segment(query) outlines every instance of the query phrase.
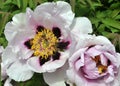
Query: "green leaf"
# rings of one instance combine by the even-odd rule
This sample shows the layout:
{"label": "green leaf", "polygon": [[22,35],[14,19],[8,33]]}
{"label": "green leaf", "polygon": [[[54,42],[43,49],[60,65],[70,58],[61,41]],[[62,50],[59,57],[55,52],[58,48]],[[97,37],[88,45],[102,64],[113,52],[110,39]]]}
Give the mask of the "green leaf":
{"label": "green leaf", "polygon": [[111,18],[115,18],[120,12],[120,9],[117,9],[113,10],[111,16],[113,17]]}
{"label": "green leaf", "polygon": [[118,15],[114,18],[117,19],[119,20],[120,19],[120,15]]}
{"label": "green leaf", "polygon": [[96,17],[101,20],[101,18],[103,18],[107,15],[103,12],[97,11],[96,13]]}
{"label": "green leaf", "polygon": [[31,8],[35,8],[35,4],[33,0],[29,0],[29,5]]}
{"label": "green leaf", "polygon": [[98,27],[98,31],[100,32],[104,32],[105,30],[105,26],[106,25],[102,24]]}
{"label": "green leaf", "polygon": [[19,9],[21,6],[21,0],[17,0],[17,5]]}
{"label": "green leaf", "polygon": [[120,29],[120,22],[113,19],[107,18],[106,19],[102,19],[102,22],[106,25],[119,29]]}
{"label": "green leaf", "polygon": [[29,4],[28,0],[22,0],[23,8],[23,10],[26,9],[28,2]]}
{"label": "green leaf", "polygon": [[110,7],[111,9],[115,9],[120,7],[120,2],[115,2],[117,3],[112,3]]}
{"label": "green leaf", "polygon": [[103,33],[101,34],[107,37],[110,36],[108,35],[112,33],[110,33],[105,31],[100,33]]}
{"label": "green leaf", "polygon": [[25,82],[21,82],[20,85],[21,86],[48,86],[48,85],[44,83],[46,82],[44,82],[42,74],[38,73],[35,73],[33,77],[29,80]]}
{"label": "green leaf", "polygon": [[4,37],[0,37],[0,45],[4,46],[4,48],[7,44],[7,41]]}
{"label": "green leaf", "polygon": [[0,36],[2,34],[5,24],[8,19],[9,15],[9,13],[4,13],[3,11],[2,15],[3,13],[2,18],[0,21]]}

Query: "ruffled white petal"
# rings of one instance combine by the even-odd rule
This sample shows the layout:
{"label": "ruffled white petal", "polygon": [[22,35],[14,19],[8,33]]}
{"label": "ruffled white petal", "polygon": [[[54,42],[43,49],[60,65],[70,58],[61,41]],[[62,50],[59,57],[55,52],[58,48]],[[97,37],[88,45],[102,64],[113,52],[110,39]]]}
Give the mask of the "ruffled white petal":
{"label": "ruffled white petal", "polygon": [[5,79],[6,77],[7,79],[6,67],[2,62],[1,65],[1,81]]}
{"label": "ruffled white petal", "polygon": [[25,46],[24,43],[30,39],[34,37],[35,33],[31,31],[29,31],[25,32],[17,33],[13,40],[10,42],[9,41],[9,45],[16,46],[20,46],[21,47]]}
{"label": "ruffled white petal", "polygon": [[25,30],[23,29],[26,23],[26,18],[25,13],[18,13],[20,14],[16,14],[13,18],[12,20],[14,21],[12,21],[7,23],[5,27],[5,31],[4,32],[7,40],[10,41],[13,39],[16,34],[17,33],[22,30]]}
{"label": "ruffled white petal", "polygon": [[71,35],[73,35],[76,42],[76,46],[74,48],[75,50],[79,50],[77,49],[82,48],[96,45],[113,45],[111,43],[106,37],[102,36],[88,35],[78,35],[80,36],[73,34]]}
{"label": "ruffled white petal", "polygon": [[[50,86],[66,86],[65,83],[65,82],[67,79],[66,71],[68,68],[68,64],[67,62],[64,66],[58,69],[54,72],[50,73],[43,73],[44,79],[46,83]],[[57,79],[56,77],[57,75]]]}
{"label": "ruffled white petal", "polygon": [[67,59],[66,57],[68,57],[68,53],[66,53],[62,52],[59,60],[52,61],[52,60],[49,61],[44,63],[43,65],[40,65],[40,62],[38,57],[33,57],[28,60],[28,64],[30,67],[32,71],[33,69],[33,71],[41,73],[46,72],[53,72],[58,68],[59,68],[64,65]]}
{"label": "ruffled white petal", "polygon": [[79,35],[81,34],[85,34],[92,33],[93,32],[92,25],[89,19],[85,17],[77,17],[79,18],[75,18],[73,21],[72,26],[71,24],[72,31],[70,32],[72,32]]}
{"label": "ruffled white petal", "polygon": [[34,12],[29,8],[27,8],[26,11],[26,15],[28,24],[31,28],[36,29],[36,28],[39,24],[36,22],[35,17],[37,16],[34,16]]}
{"label": "ruffled white petal", "polygon": [[16,14],[15,16],[13,16],[12,20],[13,20],[12,24],[16,26],[19,26],[27,24],[26,23],[26,18],[25,13],[19,13],[20,14]]}
{"label": "ruffled white petal", "polygon": [[[8,66],[13,62],[17,60],[16,56],[18,55],[14,53],[18,52],[18,48],[14,48],[11,46],[7,46],[4,51],[2,55],[2,63],[7,66]],[[13,48],[13,49],[12,50],[12,48]]]}
{"label": "ruffled white petal", "polygon": [[9,77],[14,80],[17,81],[25,81],[29,79],[33,76],[33,72],[30,70],[28,66],[25,62],[26,61],[17,61],[13,63],[6,71]]}
{"label": "ruffled white petal", "polygon": [[2,55],[2,59],[3,65],[5,65],[6,70],[5,71],[10,78],[15,80],[16,81],[24,81],[30,79],[32,77],[33,73],[28,67],[26,63],[27,58],[26,60],[25,58],[29,55],[27,54],[23,54],[27,52],[21,53],[25,56],[22,58],[22,55],[20,53],[20,48],[16,46],[7,46]]}
{"label": "ruffled white petal", "polygon": [[60,24],[65,25],[65,27],[70,25],[71,24],[74,17],[74,13],[73,13],[69,4],[65,2],[61,1],[57,1],[59,2],[54,3],[56,2],[49,3],[51,2],[47,2],[38,6],[37,8],[36,6],[35,12],[34,10],[37,19],[36,19],[39,23],[40,21],[40,24],[44,25],[49,28],[50,28],[59,24],[60,26]]}
{"label": "ruffled white petal", "polygon": [[1,55],[4,49],[3,46],[0,46],[0,58],[1,56]]}
{"label": "ruffled white petal", "polygon": [[65,82],[63,81],[59,82],[55,82],[54,84],[48,86],[66,86]]}
{"label": "ruffled white petal", "polygon": [[11,81],[11,79],[9,78],[5,81],[4,86],[14,86],[10,83]]}

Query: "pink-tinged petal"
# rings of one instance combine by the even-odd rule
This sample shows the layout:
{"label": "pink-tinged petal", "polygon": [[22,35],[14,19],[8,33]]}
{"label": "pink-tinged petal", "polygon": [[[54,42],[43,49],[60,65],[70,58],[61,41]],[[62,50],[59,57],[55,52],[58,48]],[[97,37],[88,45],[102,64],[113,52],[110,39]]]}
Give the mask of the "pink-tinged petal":
{"label": "pink-tinged petal", "polygon": [[92,33],[93,29],[92,31],[92,25],[89,19],[85,17],[77,17],[79,18],[75,18],[73,21],[72,26],[71,24],[72,32],[74,32],[76,34],[85,34]]}
{"label": "pink-tinged petal", "polygon": [[[49,21],[50,18],[52,18],[52,20],[55,24],[56,22],[56,20],[63,24],[63,25],[68,26],[71,24],[74,17],[74,13],[73,13],[69,4],[65,2],[61,1],[57,1],[59,2],[51,2],[53,3],[47,2],[45,3],[40,5],[37,7],[36,7],[35,11],[34,11],[37,16],[39,18],[37,20],[39,21],[41,20],[38,20],[39,19],[42,19],[42,22],[45,24],[45,22],[47,23],[46,25],[47,26],[51,25],[49,24],[48,23],[52,23],[53,22]],[[43,18],[43,15],[47,15],[45,16]],[[43,21],[45,20],[49,20],[48,21]]]}
{"label": "pink-tinged petal", "polygon": [[[44,79],[46,83],[50,86],[66,86],[65,83],[66,79],[67,81],[66,71],[68,68],[68,63],[65,64],[65,65],[58,69],[54,72],[50,73],[43,73]],[[57,75],[57,79],[56,77]]]}
{"label": "pink-tinged petal", "polygon": [[[95,48],[97,46],[93,47],[87,50],[86,53],[87,54],[94,58],[96,56],[101,54],[102,53]],[[94,52],[94,53],[93,54],[93,52]]]}
{"label": "pink-tinged petal", "polygon": [[101,64],[106,65],[107,65],[108,59],[102,54],[100,55],[101,59],[100,57],[101,60]]}
{"label": "pink-tinged petal", "polygon": [[104,78],[106,83],[109,83],[113,81],[114,79],[114,73],[113,66],[109,66],[107,70],[107,72],[110,74]]}
{"label": "pink-tinged petal", "polygon": [[[120,53],[118,53],[114,56],[116,56],[117,62],[117,67],[120,67]],[[119,71],[120,71],[120,70],[119,69]]]}
{"label": "pink-tinged petal", "polygon": [[[67,75],[68,75],[68,77],[71,82],[71,83],[74,83],[76,86],[106,86],[106,84],[104,82],[101,82],[101,81],[97,80],[95,82],[94,81],[89,81],[88,79],[85,79],[81,73],[79,75],[72,69],[67,70]],[[79,77],[80,76],[80,77]]]}
{"label": "pink-tinged petal", "polygon": [[[70,67],[73,66],[74,62],[79,59],[80,59],[81,63],[79,65],[83,66],[84,64],[84,55],[83,55],[87,48],[82,48],[84,49],[81,49],[75,52],[72,56],[72,57],[69,58],[69,60],[70,64],[71,62]],[[81,55],[82,55],[82,56],[81,57]]]}
{"label": "pink-tinged petal", "polygon": [[110,54],[111,53],[106,52],[105,54],[104,52],[105,57],[110,60],[113,65],[117,66],[118,65],[117,62],[118,64],[116,57],[115,56]]}
{"label": "pink-tinged petal", "polygon": [[109,86],[120,86],[120,81],[119,81],[116,79],[114,79],[114,81],[110,83],[106,84]]}
{"label": "pink-tinged petal", "polygon": [[[107,85],[103,82],[90,82],[88,81],[86,85],[82,85],[85,86],[105,86]],[[79,86],[79,85],[78,84],[78,86]]]}
{"label": "pink-tinged petal", "polygon": [[120,82],[120,67],[119,65],[117,77],[116,78],[115,83],[119,85],[114,85],[116,86],[120,86],[120,83],[116,83],[119,82]]}
{"label": "pink-tinged petal", "polygon": [[[70,82],[76,84],[76,86],[86,86],[84,84],[86,83],[84,78],[82,77],[84,76],[79,77],[77,74],[77,72],[75,72],[71,67],[68,71],[67,69],[67,73],[66,71],[69,81],[70,79]],[[80,75],[81,75],[81,74],[80,73]]]}
{"label": "pink-tinged petal", "polygon": [[85,77],[89,78],[90,79],[95,79],[99,77],[100,77],[98,70],[96,66],[96,63],[90,58],[85,57],[85,64],[83,68],[82,69],[85,73]]}
{"label": "pink-tinged petal", "polygon": [[11,79],[9,78],[5,81],[4,86],[14,86],[10,83],[11,81]]}
{"label": "pink-tinged petal", "polygon": [[21,60],[19,61],[17,61],[13,63],[12,64],[6,71],[9,77],[14,80],[17,81],[24,81],[28,80],[33,76],[33,72],[29,69],[28,65],[26,64],[24,60],[23,61]]}
{"label": "pink-tinged petal", "polygon": [[81,60],[76,61],[75,66],[76,70],[79,71],[80,67],[84,65],[84,60],[83,59]]}

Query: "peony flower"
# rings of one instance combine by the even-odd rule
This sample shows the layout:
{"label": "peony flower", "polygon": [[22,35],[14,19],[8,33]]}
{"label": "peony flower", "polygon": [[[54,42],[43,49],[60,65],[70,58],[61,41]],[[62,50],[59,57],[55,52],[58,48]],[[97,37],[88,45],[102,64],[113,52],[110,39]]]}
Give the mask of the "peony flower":
{"label": "peony flower", "polygon": [[71,10],[71,8],[69,4],[65,2],[61,1],[57,1],[59,2],[47,2],[40,5],[36,7],[34,11],[30,10],[32,9],[27,8],[26,13],[20,13],[15,15],[12,19],[12,21],[7,23],[4,31],[6,39],[8,40],[8,45],[2,55],[2,60],[4,65],[5,64],[7,69],[6,71],[9,77],[17,81],[25,81],[31,78],[32,77],[34,72],[42,73],[47,72],[52,72],[64,65],[66,61],[69,56],[69,48],[71,44],[71,40],[69,36],[69,30],[70,32],[69,26],[70,26],[72,22],[74,17],[74,13]]}
{"label": "peony flower", "polygon": [[[72,42],[70,48],[70,53],[72,54],[73,51],[74,53],[74,49],[77,45],[76,44],[76,40],[74,38],[75,34],[78,34],[84,36],[82,35],[86,35],[87,37],[88,33],[92,33],[92,25],[88,18],[84,17],[78,17],[74,19],[70,27],[71,31],[70,34],[72,38]],[[66,71],[69,67],[68,62],[68,60],[62,67],[58,69],[54,72],[50,73],[43,73],[44,79],[46,83],[50,86],[68,86],[66,85],[70,86],[73,86],[72,83],[71,84],[68,80],[67,74],[66,76]],[[57,75],[57,79],[56,77]],[[80,31],[77,31],[78,30]]]}
{"label": "peony flower", "polygon": [[[1,80],[4,80],[7,76],[6,71],[5,73],[5,69],[3,69],[3,64],[1,62],[1,70],[2,68],[1,75]],[[4,50],[3,46],[0,46],[0,61],[1,59],[1,55]]]}
{"label": "peony flower", "polygon": [[[11,79],[7,76],[6,69],[6,68],[3,64],[2,62],[1,64],[1,81],[2,81],[6,79],[5,84],[4,82],[4,86],[12,86],[11,82],[10,84]],[[0,58],[1,60],[1,55],[4,50],[3,46],[0,46]]]}
{"label": "peony flower", "polygon": [[70,66],[68,70],[67,71],[67,75],[71,83],[72,83],[76,86],[120,86],[120,53],[117,53],[115,50],[115,48],[107,38],[102,36],[93,36],[89,35],[87,36],[77,35],[75,39],[77,39],[77,43],[75,49],[74,49],[75,51],[69,60],[69,64]]}
{"label": "peony flower", "polygon": [[[11,82],[11,78],[8,77],[7,73],[6,73],[6,67],[3,65],[3,63],[1,63],[1,81],[5,80],[5,82],[4,82],[4,86],[12,86],[12,84],[10,83]],[[6,80],[5,80],[6,79]]]}

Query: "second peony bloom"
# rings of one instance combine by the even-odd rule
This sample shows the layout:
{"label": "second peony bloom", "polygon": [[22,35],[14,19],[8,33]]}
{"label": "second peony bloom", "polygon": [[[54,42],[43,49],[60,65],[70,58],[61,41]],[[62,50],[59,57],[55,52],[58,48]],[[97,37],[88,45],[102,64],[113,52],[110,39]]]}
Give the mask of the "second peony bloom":
{"label": "second peony bloom", "polygon": [[69,60],[69,66],[70,66],[68,70],[67,69],[67,74],[70,81],[76,85],[74,86],[120,86],[120,54],[115,51],[115,48],[107,38],[102,36],[86,35],[87,36],[80,35],[76,35],[78,36],[74,36],[77,41],[74,53],[73,54]]}

